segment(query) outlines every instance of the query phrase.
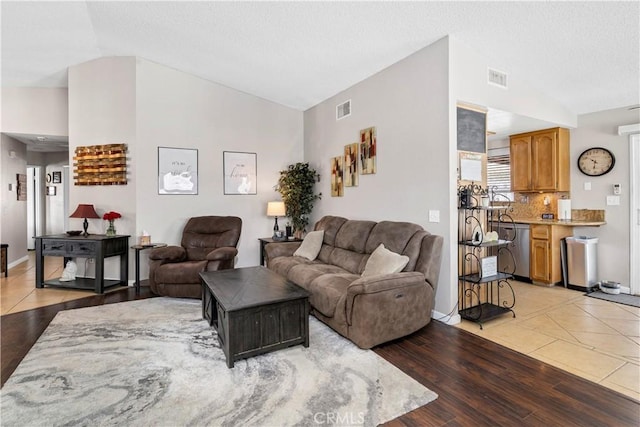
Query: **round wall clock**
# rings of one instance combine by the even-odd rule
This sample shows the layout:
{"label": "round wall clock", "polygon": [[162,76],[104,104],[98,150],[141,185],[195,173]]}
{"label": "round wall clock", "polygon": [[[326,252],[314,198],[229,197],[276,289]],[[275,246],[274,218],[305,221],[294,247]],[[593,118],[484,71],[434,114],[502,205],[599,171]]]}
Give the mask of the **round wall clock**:
{"label": "round wall clock", "polygon": [[605,148],[599,147],[594,147],[586,150],[580,154],[577,162],[579,170],[584,174],[590,176],[601,176],[611,171],[615,164],[615,158],[612,152]]}

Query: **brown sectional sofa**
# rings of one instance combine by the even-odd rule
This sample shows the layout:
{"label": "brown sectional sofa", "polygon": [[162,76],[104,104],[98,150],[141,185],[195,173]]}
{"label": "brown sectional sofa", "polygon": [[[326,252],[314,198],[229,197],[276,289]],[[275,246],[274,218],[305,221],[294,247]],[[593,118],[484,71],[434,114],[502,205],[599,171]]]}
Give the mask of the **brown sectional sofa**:
{"label": "brown sectional sofa", "polygon": [[[265,249],[268,268],[286,277],[291,281],[311,292],[310,302],[313,314],[342,335],[348,338],[362,348],[370,348],[381,343],[407,335],[420,329],[429,323],[434,302],[441,262],[443,238],[429,233],[417,224],[405,222],[349,220],[341,217],[325,216],[315,224],[315,230],[324,230],[322,248],[314,261],[292,255],[301,243],[289,242],[266,245]],[[393,252],[410,257],[407,266],[399,273],[361,277],[370,254],[381,244]]]}

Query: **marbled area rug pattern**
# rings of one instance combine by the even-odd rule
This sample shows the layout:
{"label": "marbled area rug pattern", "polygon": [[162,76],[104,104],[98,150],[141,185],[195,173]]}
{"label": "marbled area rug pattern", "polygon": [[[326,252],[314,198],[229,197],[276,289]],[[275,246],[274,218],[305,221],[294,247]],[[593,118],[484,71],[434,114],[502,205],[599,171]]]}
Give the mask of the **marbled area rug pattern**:
{"label": "marbled area rug pattern", "polygon": [[310,347],[297,346],[237,362],[233,369],[228,369],[215,332],[201,317],[201,301],[164,298],[144,300],[64,311],[58,314],[1,390],[1,420],[3,426],[89,426],[102,425],[171,426],[208,426],[375,425],[395,418],[437,398],[435,394],[371,351],[360,349],[314,318],[310,317]]}

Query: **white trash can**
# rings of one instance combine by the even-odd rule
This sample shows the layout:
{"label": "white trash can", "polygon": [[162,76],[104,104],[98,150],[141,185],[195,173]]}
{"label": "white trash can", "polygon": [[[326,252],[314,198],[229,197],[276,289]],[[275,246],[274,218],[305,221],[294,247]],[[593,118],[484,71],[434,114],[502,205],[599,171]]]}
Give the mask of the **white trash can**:
{"label": "white trash can", "polygon": [[598,238],[582,236],[577,237],[566,237],[567,251],[568,287],[574,289],[586,291],[597,286],[597,248]]}

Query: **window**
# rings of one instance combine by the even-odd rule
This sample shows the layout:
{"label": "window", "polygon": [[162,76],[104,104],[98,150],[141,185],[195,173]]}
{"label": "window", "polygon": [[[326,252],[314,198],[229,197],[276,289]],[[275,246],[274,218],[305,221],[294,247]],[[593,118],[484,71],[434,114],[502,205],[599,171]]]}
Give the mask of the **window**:
{"label": "window", "polygon": [[[505,148],[489,149],[487,159],[487,185],[489,189],[491,189],[507,198],[508,200],[513,201],[514,199],[514,195],[511,191],[510,172],[510,162],[509,147]],[[498,201],[503,198],[501,197]]]}

